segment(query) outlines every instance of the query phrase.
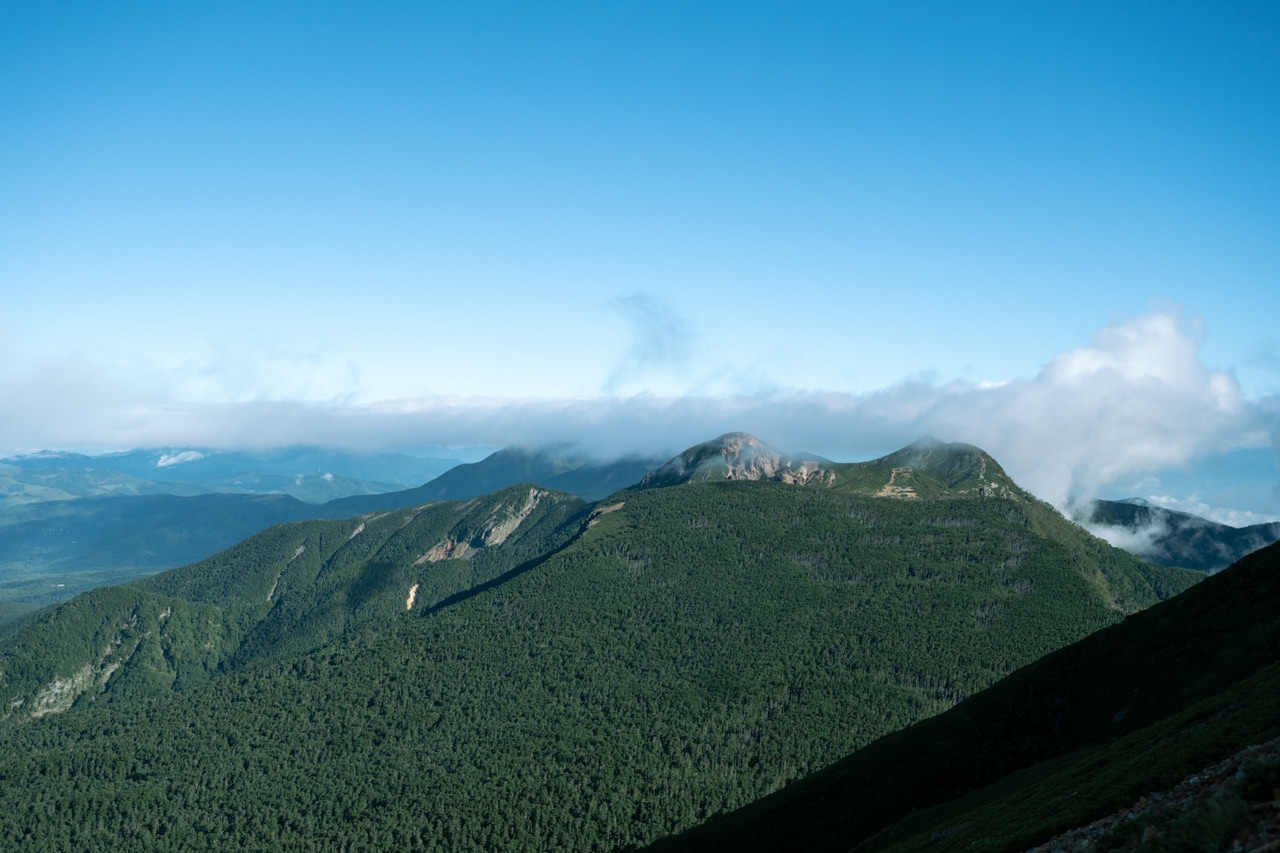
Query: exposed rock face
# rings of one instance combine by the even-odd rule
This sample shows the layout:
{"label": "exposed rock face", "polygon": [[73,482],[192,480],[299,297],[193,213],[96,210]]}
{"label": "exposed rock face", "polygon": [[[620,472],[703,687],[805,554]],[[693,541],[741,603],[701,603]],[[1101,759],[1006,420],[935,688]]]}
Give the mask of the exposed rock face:
{"label": "exposed rock face", "polygon": [[495,507],[478,530],[460,530],[439,542],[415,561],[414,565],[450,559],[466,559],[483,548],[501,545],[534,511],[549,492],[531,487],[522,506],[516,507],[500,503]]}
{"label": "exposed rock face", "polygon": [[693,480],[735,479],[740,480],[765,480],[798,484],[819,483],[829,485],[835,481],[835,472],[818,460],[804,460],[784,454],[746,433],[729,433],[709,442],[692,447],[645,476],[637,486],[641,489],[675,485]]}

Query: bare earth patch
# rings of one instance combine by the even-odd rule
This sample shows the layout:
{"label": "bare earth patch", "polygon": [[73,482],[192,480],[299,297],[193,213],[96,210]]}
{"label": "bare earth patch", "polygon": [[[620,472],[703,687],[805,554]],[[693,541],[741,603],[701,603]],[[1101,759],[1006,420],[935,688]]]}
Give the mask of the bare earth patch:
{"label": "bare earth patch", "polygon": [[915,492],[910,486],[901,486],[894,484],[900,473],[911,470],[908,468],[897,467],[892,469],[890,478],[887,484],[878,491],[874,496],[879,497],[904,498],[915,498],[919,496]]}
{"label": "bare earth patch", "polygon": [[619,502],[612,505],[594,510],[589,517],[588,522],[588,530],[596,524],[603,515],[619,510],[625,506],[625,502]]}

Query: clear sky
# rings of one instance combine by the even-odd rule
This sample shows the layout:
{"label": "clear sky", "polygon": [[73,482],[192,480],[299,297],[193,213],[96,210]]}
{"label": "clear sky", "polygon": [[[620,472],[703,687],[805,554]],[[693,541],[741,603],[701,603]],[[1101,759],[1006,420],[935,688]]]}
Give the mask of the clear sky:
{"label": "clear sky", "polygon": [[1250,481],[1212,508],[1280,517],[1275,451],[1280,415],[1280,4],[1258,3],[167,3],[15,2],[0,3],[0,455],[46,448],[319,443],[391,447],[569,439],[604,449],[672,450],[738,427],[785,448],[854,459],[894,449],[925,432],[984,445],[1022,482],[1057,504],[1138,487],[1154,497],[1181,476],[1172,506],[1203,500],[1194,472]]}

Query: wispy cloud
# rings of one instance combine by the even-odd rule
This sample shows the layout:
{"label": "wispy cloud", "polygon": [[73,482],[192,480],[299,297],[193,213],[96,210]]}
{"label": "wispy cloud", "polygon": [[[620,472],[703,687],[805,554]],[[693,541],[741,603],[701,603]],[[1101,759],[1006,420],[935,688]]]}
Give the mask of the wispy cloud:
{"label": "wispy cloud", "polygon": [[610,301],[610,306],[626,320],[631,329],[632,340],[604,381],[604,392],[614,394],[650,390],[647,383],[672,379],[672,374],[687,367],[691,359],[694,337],[693,328],[674,309],[654,295],[639,292]]}
{"label": "wispy cloud", "polygon": [[1168,525],[1161,519],[1155,519],[1148,524],[1135,530],[1119,525],[1110,525],[1087,523],[1083,524],[1090,532],[1114,546],[1146,558],[1155,558],[1160,554],[1162,541],[1170,532]]}
{"label": "wispy cloud", "polygon": [[[1057,355],[1035,377],[992,383],[908,381],[868,394],[784,391],[755,395],[661,397],[648,394],[546,399],[435,397],[357,405],[290,402],[190,403],[131,395],[81,364],[47,365],[40,375],[0,378],[5,414],[0,421],[0,453],[49,448],[167,446],[256,447],[302,443],[352,447],[388,447],[573,442],[601,455],[626,452],[671,453],[729,430],[746,430],[781,448],[819,452],[838,458],[866,458],[896,449],[924,434],[976,444],[992,453],[1018,482],[1061,508],[1099,496],[1109,484],[1237,448],[1270,446],[1280,435],[1280,399],[1246,397],[1232,373],[1203,364],[1197,332],[1174,312],[1120,321],[1100,331],[1089,344]],[[689,354],[688,330],[660,303],[638,295],[625,303],[635,320],[634,364],[669,367]]]}

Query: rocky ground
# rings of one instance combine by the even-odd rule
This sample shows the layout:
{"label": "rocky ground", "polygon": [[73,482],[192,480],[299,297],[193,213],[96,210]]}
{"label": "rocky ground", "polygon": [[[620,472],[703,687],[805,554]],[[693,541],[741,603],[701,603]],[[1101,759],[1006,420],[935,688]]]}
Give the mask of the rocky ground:
{"label": "rocky ground", "polygon": [[1280,760],[1280,737],[1248,748],[1187,778],[1170,790],[1147,795],[1131,806],[1092,823],[1057,836],[1026,853],[1076,853],[1080,851],[1218,851],[1261,853],[1272,851],[1280,852],[1280,785],[1274,767]]}

